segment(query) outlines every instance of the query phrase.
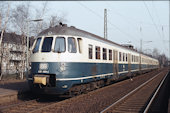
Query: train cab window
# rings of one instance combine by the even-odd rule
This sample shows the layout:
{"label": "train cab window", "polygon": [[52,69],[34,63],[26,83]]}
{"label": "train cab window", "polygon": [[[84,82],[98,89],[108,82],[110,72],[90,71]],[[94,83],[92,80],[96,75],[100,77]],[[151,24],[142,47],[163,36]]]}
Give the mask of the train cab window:
{"label": "train cab window", "polygon": [[89,49],[88,47],[89,53],[89,59],[92,59],[93,57],[93,46],[89,44]]}
{"label": "train cab window", "polygon": [[103,60],[107,60],[107,49],[105,48],[103,48]]}
{"label": "train cab window", "polygon": [[34,46],[33,53],[34,53],[38,52],[40,43],[41,42],[41,38],[38,38],[36,41],[35,48]]}
{"label": "train cab window", "polygon": [[112,50],[109,49],[109,60],[112,60]]}
{"label": "train cab window", "polygon": [[119,52],[119,61],[121,61],[121,52]]}
{"label": "train cab window", "polygon": [[100,59],[100,47],[96,46],[96,59]]}
{"label": "train cab window", "polygon": [[68,37],[68,51],[71,53],[76,53],[77,51],[76,44],[76,42],[75,38],[71,37]]}
{"label": "train cab window", "polygon": [[125,53],[123,53],[123,61],[125,61]]}
{"label": "train cab window", "polygon": [[53,37],[46,37],[44,40],[42,47],[42,50],[40,51],[45,52],[50,52],[51,50],[52,45]]}
{"label": "train cab window", "polygon": [[55,43],[54,52],[60,53],[65,52],[66,49],[65,44],[65,38],[63,37],[56,37]]}
{"label": "train cab window", "polygon": [[81,38],[77,38],[79,50],[79,53],[82,53],[82,46],[83,48],[82,43],[82,39]]}

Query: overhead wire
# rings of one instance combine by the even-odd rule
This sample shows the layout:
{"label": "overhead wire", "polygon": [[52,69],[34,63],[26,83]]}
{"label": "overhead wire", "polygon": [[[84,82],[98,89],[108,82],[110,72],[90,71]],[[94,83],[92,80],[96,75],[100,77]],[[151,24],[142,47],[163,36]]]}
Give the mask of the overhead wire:
{"label": "overhead wire", "polygon": [[161,26],[162,33],[163,41],[165,41],[164,28],[163,24],[162,26],[161,23],[160,19],[158,15],[157,9],[154,4],[154,1],[152,0],[152,5],[154,9],[156,17],[157,17],[159,25],[161,25],[160,28]]}
{"label": "overhead wire", "polygon": [[152,21],[152,22],[154,25],[161,39],[161,35],[157,26],[155,23],[153,18],[150,12],[148,7],[144,1],[142,2],[144,3],[146,10],[147,8],[147,11]]}
{"label": "overhead wire", "polygon": [[[106,2],[106,5],[114,10],[116,14],[123,18],[126,22],[127,20],[127,25],[128,23],[131,27],[132,26],[137,29],[138,29],[138,27],[134,25],[134,20],[135,22],[136,20],[132,18],[131,19],[127,18],[123,15],[121,13],[117,12],[115,8],[109,6],[111,5]],[[143,38],[141,35],[137,34],[139,36],[142,38]],[[139,40],[135,40],[138,42],[139,44]],[[131,23],[133,23],[133,24],[129,24]],[[136,34],[135,31],[134,33]],[[126,19],[125,20],[125,18],[126,18]],[[140,27],[141,29],[141,26]]]}
{"label": "overhead wire", "polygon": [[155,28],[158,33],[161,40],[162,40],[164,49],[166,50],[166,48],[163,41],[161,37],[162,37],[160,32],[159,31],[158,27],[157,26],[154,21],[153,17],[152,16],[146,3],[144,2],[146,1],[143,1],[145,8],[146,8],[149,15],[153,24],[154,24]]}
{"label": "overhead wire", "polygon": [[[129,34],[122,30],[114,24],[109,21],[108,22],[108,23],[120,32],[127,36],[136,40],[133,36]],[[97,16],[101,19],[103,20],[103,17],[95,12],[91,9],[80,2],[78,2],[81,6],[85,8],[92,13]]]}

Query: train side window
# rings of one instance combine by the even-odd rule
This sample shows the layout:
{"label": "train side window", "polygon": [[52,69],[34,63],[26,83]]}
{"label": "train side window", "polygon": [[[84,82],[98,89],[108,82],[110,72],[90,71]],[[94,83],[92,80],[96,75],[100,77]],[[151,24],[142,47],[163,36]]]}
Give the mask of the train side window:
{"label": "train side window", "polygon": [[125,53],[123,53],[123,61],[125,61]]}
{"label": "train side window", "polygon": [[121,61],[121,52],[119,52],[119,61]]}
{"label": "train side window", "polygon": [[41,38],[38,38],[36,41],[35,48],[34,46],[33,53],[34,53],[38,52],[40,43],[41,42]]}
{"label": "train side window", "polygon": [[89,51],[89,59],[92,59],[93,57],[93,46],[89,44],[89,49],[88,47]]}
{"label": "train side window", "polygon": [[82,46],[83,48],[82,43],[82,39],[81,38],[77,38],[79,50],[79,53],[82,53]]}
{"label": "train side window", "polygon": [[50,52],[51,50],[52,45],[53,37],[46,37],[44,40],[42,47],[42,50],[40,51],[45,52]]}
{"label": "train side window", "polygon": [[112,50],[109,49],[109,60],[112,60]]}
{"label": "train side window", "polygon": [[126,63],[127,61],[127,53],[126,55]]}
{"label": "train side window", "polygon": [[133,54],[131,57],[132,63],[133,61]]}
{"label": "train side window", "polygon": [[77,51],[76,44],[76,42],[75,38],[71,37],[68,37],[68,51],[71,53],[76,53]]}
{"label": "train side window", "polygon": [[54,52],[59,52],[57,53],[65,52],[65,47],[66,49],[65,44],[65,38],[63,37],[56,37],[55,46],[54,48]]}
{"label": "train side window", "polygon": [[96,46],[96,59],[100,59],[100,47]]}
{"label": "train side window", "polygon": [[103,48],[103,60],[107,60],[107,49],[105,48]]}

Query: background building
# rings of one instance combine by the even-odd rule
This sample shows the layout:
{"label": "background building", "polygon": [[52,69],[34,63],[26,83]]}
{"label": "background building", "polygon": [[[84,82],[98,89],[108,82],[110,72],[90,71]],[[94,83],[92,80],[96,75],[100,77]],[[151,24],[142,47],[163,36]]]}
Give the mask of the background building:
{"label": "background building", "polygon": [[2,62],[1,66],[1,70],[2,74],[12,74],[24,72],[26,69],[26,41],[24,36],[15,34],[16,33],[7,33],[5,32],[3,37],[2,46],[2,50],[1,48],[2,53],[0,58],[1,63]]}

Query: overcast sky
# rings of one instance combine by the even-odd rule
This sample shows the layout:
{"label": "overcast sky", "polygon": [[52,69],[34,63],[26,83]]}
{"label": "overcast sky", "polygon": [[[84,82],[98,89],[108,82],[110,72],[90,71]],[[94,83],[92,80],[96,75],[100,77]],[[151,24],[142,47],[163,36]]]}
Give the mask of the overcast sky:
{"label": "overcast sky", "polygon": [[[169,37],[169,1],[47,1],[48,13],[42,18],[48,18],[49,14],[65,15],[65,18],[67,21],[68,26],[74,26],[78,28],[92,33],[103,37],[104,31],[104,9],[107,8],[108,28],[108,39],[117,43],[122,44],[132,44],[136,48],[140,48],[140,39],[144,40],[143,41],[143,51],[150,53],[154,48],[158,49],[160,53],[164,53],[168,56],[169,47],[168,43]],[[31,1],[31,7],[42,8],[40,4],[46,1]],[[145,41],[153,41],[149,43]],[[20,3],[22,2],[17,2]]]}

